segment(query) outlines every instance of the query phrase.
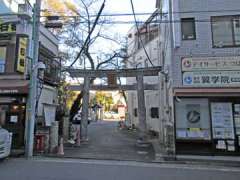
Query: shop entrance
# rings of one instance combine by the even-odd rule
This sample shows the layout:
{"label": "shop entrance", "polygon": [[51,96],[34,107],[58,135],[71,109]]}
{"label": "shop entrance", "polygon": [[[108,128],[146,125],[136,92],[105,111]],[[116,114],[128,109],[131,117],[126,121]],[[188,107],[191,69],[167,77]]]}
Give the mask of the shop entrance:
{"label": "shop entrance", "polygon": [[4,117],[5,121],[5,123],[3,127],[13,134],[12,138],[12,145],[13,149],[18,149],[23,147],[24,146],[24,142],[25,124],[25,120],[26,104],[16,103],[12,102],[14,103],[1,103],[0,105],[0,109]]}
{"label": "shop entrance", "polygon": [[182,97],[178,96],[178,101],[175,101],[176,123],[176,149],[178,154],[182,154],[223,155],[239,155],[240,151],[240,101],[238,97],[228,96],[225,94],[221,97]]}

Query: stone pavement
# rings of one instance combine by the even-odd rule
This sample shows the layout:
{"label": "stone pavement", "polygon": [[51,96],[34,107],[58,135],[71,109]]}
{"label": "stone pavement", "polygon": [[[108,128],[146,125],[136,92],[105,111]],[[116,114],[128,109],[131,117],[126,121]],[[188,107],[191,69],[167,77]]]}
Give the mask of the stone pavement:
{"label": "stone pavement", "polygon": [[117,121],[100,121],[98,122],[92,122],[89,126],[88,130],[89,138],[89,143],[82,143],[80,147],[72,147],[66,144],[64,148],[64,153],[65,153],[64,157],[70,158],[93,159],[116,160],[124,160],[139,161],[150,162],[154,160],[154,152],[152,146],[148,147],[136,147],[137,135],[137,131],[119,130]]}

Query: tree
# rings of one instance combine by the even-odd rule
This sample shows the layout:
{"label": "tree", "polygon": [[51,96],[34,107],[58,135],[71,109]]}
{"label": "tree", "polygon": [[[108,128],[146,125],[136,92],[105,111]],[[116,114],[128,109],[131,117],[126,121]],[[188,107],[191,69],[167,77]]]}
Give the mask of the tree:
{"label": "tree", "polygon": [[91,104],[94,105],[94,104],[98,104],[102,106],[103,106],[104,110],[105,111],[109,111],[111,110],[111,106],[114,104],[113,100],[113,96],[112,98],[111,94],[108,94],[104,92],[96,92],[96,93],[93,99],[92,100]]}
{"label": "tree", "polygon": [[[69,59],[66,65],[72,67],[81,66],[81,68],[89,68],[93,70],[99,69],[114,68],[119,68],[123,65],[119,61],[126,57],[126,51],[121,45],[126,42],[120,38],[116,38],[116,35],[109,35],[108,28],[105,24],[106,21],[110,22],[111,20],[101,16],[105,6],[105,0],[79,0],[77,6],[74,6],[71,4],[64,3],[64,0],[61,0],[61,5],[53,6],[50,8],[54,8],[56,12],[60,11],[59,12],[63,22],[64,22],[64,27],[61,31],[60,29],[57,34],[59,38],[64,45],[64,53],[68,54]],[[80,108],[82,99],[84,92],[82,91],[77,97],[74,102],[71,108],[70,113],[70,119],[77,113]],[[77,16],[72,17],[72,19],[67,19],[61,12],[65,10],[64,8],[69,8],[71,13],[75,13]],[[98,48],[103,46],[103,44],[112,44],[115,48],[108,51],[104,51]],[[50,5],[57,0],[48,0]],[[94,79],[91,79],[91,85],[94,81]],[[96,12],[95,9],[100,9]],[[92,14],[97,14],[96,16]]]}
{"label": "tree", "polygon": [[43,10],[44,8],[43,15],[46,16],[61,16],[72,15],[76,15],[78,14],[78,10],[73,1],[69,0],[43,0]]}

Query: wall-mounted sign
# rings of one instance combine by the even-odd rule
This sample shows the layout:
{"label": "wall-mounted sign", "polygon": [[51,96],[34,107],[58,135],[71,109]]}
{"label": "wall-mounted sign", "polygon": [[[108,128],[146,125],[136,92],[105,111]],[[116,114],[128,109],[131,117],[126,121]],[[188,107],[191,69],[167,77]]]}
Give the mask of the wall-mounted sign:
{"label": "wall-mounted sign", "polygon": [[176,102],[176,133],[177,139],[187,139],[192,140],[190,139],[205,140],[210,140],[210,123],[209,114],[208,103],[208,99],[181,99],[181,102]]}
{"label": "wall-mounted sign", "polygon": [[219,86],[239,86],[240,84],[240,71],[197,71],[195,72],[187,72],[183,73],[183,85],[188,86],[200,86],[204,87],[204,86],[208,87],[210,86],[214,87]]}
{"label": "wall-mounted sign", "polygon": [[235,127],[236,129],[235,130],[237,135],[240,135],[240,104],[234,104],[234,115]]}
{"label": "wall-mounted sign", "polygon": [[55,122],[56,112],[56,107],[55,105],[45,104],[44,105],[44,113],[45,125],[50,127],[51,125],[52,127],[52,123]]}
{"label": "wall-mounted sign", "polygon": [[0,94],[15,94],[20,92],[18,90],[10,89],[0,89]]}
{"label": "wall-mounted sign", "polygon": [[9,33],[15,33],[16,31],[16,23],[10,22],[4,22],[1,18],[0,21],[0,34]]}
{"label": "wall-mounted sign", "polygon": [[232,104],[233,103],[211,103],[211,112],[212,122],[213,138],[216,139],[235,139],[234,136],[233,116]]}
{"label": "wall-mounted sign", "polygon": [[220,140],[217,142],[216,149],[220,149],[223,150],[227,148],[226,145],[225,141],[224,140]]}
{"label": "wall-mounted sign", "polygon": [[10,122],[15,123],[19,122],[18,121],[18,116],[10,116]]}
{"label": "wall-mounted sign", "polygon": [[231,56],[229,57],[198,57],[186,58],[182,59],[182,71],[186,72],[187,71],[191,71],[218,70],[240,70],[240,56]]}
{"label": "wall-mounted sign", "polygon": [[20,37],[18,43],[19,44],[18,47],[17,63],[17,71],[23,73],[25,72],[26,64],[26,60],[27,44],[27,38],[24,37]]}

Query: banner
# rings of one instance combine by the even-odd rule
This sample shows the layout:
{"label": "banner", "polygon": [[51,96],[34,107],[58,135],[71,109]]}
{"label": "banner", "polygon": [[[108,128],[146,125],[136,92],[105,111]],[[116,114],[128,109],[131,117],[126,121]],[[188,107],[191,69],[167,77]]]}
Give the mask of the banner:
{"label": "banner", "polygon": [[23,73],[25,72],[26,64],[26,60],[27,44],[27,38],[25,37],[20,37],[18,43],[19,44],[18,48],[17,63],[17,71]]}

